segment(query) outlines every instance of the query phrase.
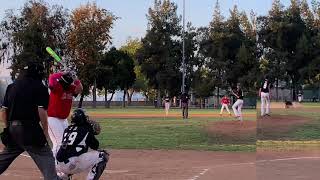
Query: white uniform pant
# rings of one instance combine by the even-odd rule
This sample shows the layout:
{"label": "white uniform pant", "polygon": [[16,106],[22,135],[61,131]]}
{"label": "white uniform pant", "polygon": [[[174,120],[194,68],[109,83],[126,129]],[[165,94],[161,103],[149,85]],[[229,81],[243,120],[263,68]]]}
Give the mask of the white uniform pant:
{"label": "white uniform pant", "polygon": [[48,117],[48,133],[50,137],[50,139],[52,143],[52,151],[55,158],[56,156],[56,155],[61,145],[64,131],[68,126],[68,122],[67,119],[61,119],[54,117]]}
{"label": "white uniform pant", "polygon": [[165,102],[165,109],[166,117],[168,115],[170,107],[170,102]]}
{"label": "white uniform pant", "polygon": [[234,112],[234,115],[238,118],[240,119],[238,120],[242,120],[242,114],[241,110],[242,112],[243,101],[242,99],[238,99],[233,105],[232,108]]}
{"label": "white uniform pant", "polygon": [[87,176],[87,180],[91,180],[94,178],[95,174],[95,173],[92,169],[95,165],[104,160],[100,155],[100,152],[98,151],[91,151],[78,156],[69,158],[69,162],[66,164],[63,162],[58,162],[57,167],[57,171],[60,172],[61,172],[67,175],[70,174],[70,175],[77,174],[82,172],[89,171],[88,175]]}
{"label": "white uniform pant", "polygon": [[269,93],[261,92],[261,116],[265,116],[263,115],[268,114],[270,113],[270,98]]}
{"label": "white uniform pant", "polygon": [[224,109],[226,109],[229,114],[230,114],[229,107],[228,109],[228,104],[222,104],[222,105],[221,109],[220,114],[222,114]]}

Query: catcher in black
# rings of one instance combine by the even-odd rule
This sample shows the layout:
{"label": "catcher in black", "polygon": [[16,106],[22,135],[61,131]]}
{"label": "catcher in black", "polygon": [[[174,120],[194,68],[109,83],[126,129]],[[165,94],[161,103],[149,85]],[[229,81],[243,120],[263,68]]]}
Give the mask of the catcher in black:
{"label": "catcher in black", "polygon": [[47,111],[49,98],[48,89],[41,83],[44,76],[43,72],[44,68],[41,64],[33,63],[28,63],[20,73],[18,79],[12,84],[8,85],[2,106],[1,116],[5,126],[4,130],[1,134],[1,138],[2,142],[5,146],[4,150],[0,153],[0,173],[1,175],[19,155],[25,151],[27,151],[40,170],[45,180],[53,180],[58,179],[55,167],[55,161],[51,150],[46,139],[48,134],[47,115]]}
{"label": "catcher in black", "polygon": [[[87,180],[95,180],[99,179],[103,172],[109,159],[109,155],[106,151],[98,150],[99,146],[99,142],[94,136],[100,133],[100,127],[94,121],[90,121],[88,117],[82,109],[76,109],[73,113],[71,119],[71,124],[64,132],[62,144],[57,154],[56,158],[58,162],[57,170],[69,176],[67,177],[60,177],[63,179],[68,179],[71,175],[79,173],[90,170],[87,176]],[[88,151],[90,147],[93,151]]]}

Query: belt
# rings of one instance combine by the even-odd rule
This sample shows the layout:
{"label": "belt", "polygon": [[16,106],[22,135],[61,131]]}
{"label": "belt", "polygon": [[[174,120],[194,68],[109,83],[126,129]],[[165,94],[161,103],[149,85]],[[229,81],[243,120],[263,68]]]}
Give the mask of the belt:
{"label": "belt", "polygon": [[23,125],[21,121],[15,120],[13,121],[11,121],[10,124],[12,126],[19,126]]}

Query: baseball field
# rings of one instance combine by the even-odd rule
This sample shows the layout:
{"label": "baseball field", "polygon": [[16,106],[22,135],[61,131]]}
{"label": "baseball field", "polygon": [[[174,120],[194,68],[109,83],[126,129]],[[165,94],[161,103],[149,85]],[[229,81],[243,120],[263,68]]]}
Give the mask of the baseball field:
{"label": "baseball field", "polygon": [[[144,108],[132,108],[122,109],[118,108],[106,109],[86,109],[92,119],[99,121],[103,132],[98,136],[102,148],[107,149],[112,155],[106,171],[102,179],[125,180],[130,179],[134,180],[147,179],[158,180],[162,179],[177,180],[212,180],[212,176],[218,179],[237,180],[240,176],[248,180],[260,179],[267,180],[278,178],[281,172],[281,180],[290,180],[302,177],[302,179],[314,179],[317,175],[316,170],[320,163],[320,146],[318,133],[320,129],[319,104],[304,104],[304,106],[292,109],[272,108],[272,116],[262,119],[257,117],[259,110],[244,110],[244,122],[235,121],[233,117],[226,114],[220,116],[217,110],[208,109],[204,110],[190,109],[190,116],[189,120],[182,120],[179,109],[172,109],[166,118],[162,109]],[[33,162],[27,154],[23,154],[14,162],[0,179],[40,179],[40,173]],[[84,179],[85,173],[74,177],[74,179]]]}
{"label": "baseball field", "polygon": [[[256,165],[257,179],[266,180],[278,179],[285,180],[296,180],[301,179],[312,180],[320,178],[316,167],[320,165],[320,103],[309,103],[295,104],[295,107],[287,109],[283,109],[283,103],[271,103],[272,113],[271,117],[257,118],[257,140]],[[257,109],[258,115],[261,109]]]}

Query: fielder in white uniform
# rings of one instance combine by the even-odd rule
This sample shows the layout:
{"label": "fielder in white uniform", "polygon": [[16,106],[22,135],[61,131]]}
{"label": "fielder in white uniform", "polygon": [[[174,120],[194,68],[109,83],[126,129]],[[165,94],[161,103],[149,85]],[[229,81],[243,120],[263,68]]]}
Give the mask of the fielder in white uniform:
{"label": "fielder in white uniform", "polygon": [[234,114],[236,118],[236,119],[241,121],[243,120],[242,113],[242,107],[244,102],[243,99],[243,92],[240,87],[240,84],[237,84],[237,87],[236,92],[232,91],[233,95],[237,98],[237,101],[233,104],[232,108],[234,112]]}
{"label": "fielder in white uniform", "polygon": [[167,117],[168,116],[170,108],[171,102],[169,96],[166,96],[164,100],[165,109],[165,113]]}
{"label": "fielder in white uniform", "polygon": [[270,84],[267,77],[266,79],[265,77],[265,80],[260,89],[259,90],[259,95],[261,98],[261,116],[271,116],[269,115],[270,113]]}

